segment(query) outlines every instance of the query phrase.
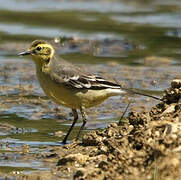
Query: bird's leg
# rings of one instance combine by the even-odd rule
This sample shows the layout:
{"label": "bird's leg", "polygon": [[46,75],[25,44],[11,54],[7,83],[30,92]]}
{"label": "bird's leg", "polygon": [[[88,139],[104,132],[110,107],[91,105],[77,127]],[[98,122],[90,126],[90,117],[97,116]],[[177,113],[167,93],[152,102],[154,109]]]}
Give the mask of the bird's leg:
{"label": "bird's leg", "polygon": [[78,119],[78,114],[76,110],[77,109],[72,109],[73,116],[74,118],[73,122],[66,135],[62,142],[64,144],[66,144],[67,139],[72,130],[72,129],[77,121]]}
{"label": "bird's leg", "polygon": [[82,116],[83,122],[77,135],[76,139],[77,141],[79,137],[81,132],[83,129],[87,121],[87,115],[85,111],[85,108],[83,107],[81,107],[80,110]]}

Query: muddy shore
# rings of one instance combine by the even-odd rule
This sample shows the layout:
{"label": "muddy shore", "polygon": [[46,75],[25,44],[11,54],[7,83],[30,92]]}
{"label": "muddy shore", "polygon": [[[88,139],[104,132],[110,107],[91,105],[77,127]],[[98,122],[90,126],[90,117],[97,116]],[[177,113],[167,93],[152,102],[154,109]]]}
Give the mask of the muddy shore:
{"label": "muddy shore", "polygon": [[108,127],[102,130],[91,131],[83,136],[82,141],[76,142],[62,146],[46,147],[50,149],[48,153],[31,154],[26,151],[22,152],[25,158],[41,159],[50,165],[50,170],[46,171],[35,171],[32,173],[16,172],[9,174],[9,177],[22,180],[32,180],[36,179],[40,180],[69,179],[112,179],[121,180],[125,179],[130,180],[134,179],[153,180],[151,179],[168,180],[173,179],[177,180],[181,178],[181,96],[181,80],[172,80],[171,87],[165,90],[162,99],[163,101],[155,106],[149,111],[144,111],[140,113],[131,111],[125,121],[119,126],[115,123],[108,124]]}

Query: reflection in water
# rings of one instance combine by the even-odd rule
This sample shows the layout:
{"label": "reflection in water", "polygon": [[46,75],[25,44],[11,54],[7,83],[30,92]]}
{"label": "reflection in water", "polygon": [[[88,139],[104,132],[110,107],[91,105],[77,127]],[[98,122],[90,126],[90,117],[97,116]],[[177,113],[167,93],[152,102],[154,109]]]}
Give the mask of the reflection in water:
{"label": "reflection in water", "polygon": [[112,19],[117,21],[121,23],[130,23],[143,24],[152,25],[158,27],[167,27],[180,28],[181,26],[181,22],[178,20],[181,18],[181,14],[179,13],[170,13],[172,14],[167,13],[163,14],[156,14],[144,15],[124,16],[113,16]]}
{"label": "reflection in water", "polygon": [[34,27],[21,24],[12,24],[6,23],[8,24],[2,23],[0,23],[0,31],[3,31],[9,33],[9,34],[18,35],[24,34],[25,35],[34,35],[44,37],[46,38],[63,37],[65,36],[66,38],[75,37],[79,37],[85,39],[96,40],[111,39],[124,39],[119,36],[121,35],[117,35],[113,33],[94,33],[96,32],[88,33],[82,33],[79,31],[64,29],[49,27],[50,28],[40,27]]}
{"label": "reflection in water", "polygon": [[90,1],[69,1],[59,0],[61,1],[53,0],[51,2],[48,0],[41,1],[43,0],[30,1],[22,0],[24,1],[8,0],[5,2],[2,0],[0,0],[1,5],[0,9],[4,9],[20,11],[41,11],[48,10],[46,11],[59,10],[69,10],[88,11],[86,12],[92,11],[105,13],[106,12],[115,12],[113,13],[120,12],[128,12],[147,11],[151,9],[140,7],[135,8],[134,4],[125,3],[125,1],[120,1],[122,2],[116,1]]}

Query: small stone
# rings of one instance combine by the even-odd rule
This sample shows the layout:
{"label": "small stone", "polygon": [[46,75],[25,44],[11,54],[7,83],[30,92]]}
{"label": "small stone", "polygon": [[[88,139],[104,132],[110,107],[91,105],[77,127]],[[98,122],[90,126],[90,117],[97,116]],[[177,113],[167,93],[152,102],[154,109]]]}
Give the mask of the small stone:
{"label": "small stone", "polygon": [[58,137],[62,137],[63,136],[63,132],[62,131],[58,131],[53,134]]}
{"label": "small stone", "polygon": [[74,175],[73,178],[74,179],[78,178],[84,175],[86,171],[84,168],[79,168]]}
{"label": "small stone", "polygon": [[96,134],[96,131],[92,131],[84,135],[82,139],[82,143],[87,146],[94,146],[99,144],[102,143],[103,139],[103,137]]}
{"label": "small stone", "polygon": [[114,127],[114,128],[118,126],[118,124],[116,123],[110,123],[108,126],[108,128],[113,127]]}
{"label": "small stone", "polygon": [[181,86],[181,79],[174,79],[171,83],[171,87],[174,88],[180,88]]}
{"label": "small stone", "polygon": [[107,170],[108,162],[105,161],[101,161],[98,166],[99,168],[103,170]]}
{"label": "small stone", "polygon": [[107,154],[108,152],[108,150],[107,146],[102,146],[104,145],[100,146],[100,150],[99,153],[103,154]]}
{"label": "small stone", "polygon": [[129,131],[133,130],[134,128],[134,126],[133,125],[129,125]]}
{"label": "small stone", "polygon": [[156,137],[160,137],[160,132],[159,131],[155,131],[155,135]]}
{"label": "small stone", "polygon": [[84,164],[89,158],[89,156],[78,153],[79,154],[70,154],[60,159],[57,164],[58,166],[61,165],[66,165],[69,161],[69,163],[73,163]]}
{"label": "small stone", "polygon": [[162,114],[162,115],[170,113],[173,113],[175,110],[175,104],[171,104]]}

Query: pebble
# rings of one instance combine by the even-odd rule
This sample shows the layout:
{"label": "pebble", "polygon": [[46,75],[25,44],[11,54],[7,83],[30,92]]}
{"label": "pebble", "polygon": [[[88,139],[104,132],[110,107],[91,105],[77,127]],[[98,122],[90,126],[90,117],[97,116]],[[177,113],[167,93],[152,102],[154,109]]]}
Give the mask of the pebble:
{"label": "pebble", "polygon": [[181,79],[174,79],[173,81],[172,79],[171,86],[173,88],[180,88],[181,86]]}

